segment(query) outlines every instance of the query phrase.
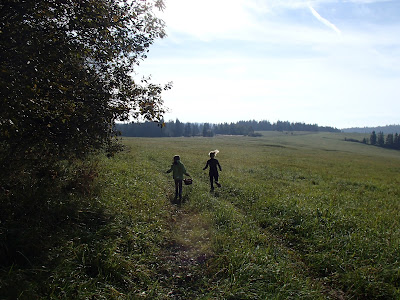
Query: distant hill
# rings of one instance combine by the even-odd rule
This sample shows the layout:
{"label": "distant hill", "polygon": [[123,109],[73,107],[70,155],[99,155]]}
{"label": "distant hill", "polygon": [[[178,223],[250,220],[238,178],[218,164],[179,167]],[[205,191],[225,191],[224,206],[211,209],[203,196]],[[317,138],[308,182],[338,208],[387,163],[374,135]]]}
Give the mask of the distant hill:
{"label": "distant hill", "polygon": [[364,127],[362,128],[358,127],[341,129],[342,132],[349,133],[370,133],[373,131],[377,132],[375,133],[382,132],[385,134],[393,133],[400,133],[400,125],[385,125],[387,126],[369,127]]}

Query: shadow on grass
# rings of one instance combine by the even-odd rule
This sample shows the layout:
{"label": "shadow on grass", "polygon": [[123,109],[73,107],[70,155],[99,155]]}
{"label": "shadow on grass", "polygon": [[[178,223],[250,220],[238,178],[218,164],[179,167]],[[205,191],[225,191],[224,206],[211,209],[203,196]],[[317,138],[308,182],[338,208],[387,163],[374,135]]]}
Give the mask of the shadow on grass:
{"label": "shadow on grass", "polygon": [[169,196],[170,203],[179,207],[184,204],[190,200],[190,198],[188,194],[184,194],[181,199],[179,197],[177,198],[172,195]]}
{"label": "shadow on grass", "polygon": [[[58,270],[68,269],[71,275],[80,266],[85,276],[94,277],[98,275],[99,268],[93,264],[89,257],[83,258],[84,253],[80,250],[88,246],[101,243],[105,232],[110,230],[108,225],[113,221],[113,217],[109,215],[99,206],[94,207],[95,200],[89,197],[83,199],[49,201],[42,198],[34,198],[22,200],[18,203],[14,203],[8,199],[0,199],[1,208],[0,217],[0,299],[29,299],[40,298],[51,293],[59,294],[57,290],[58,280],[62,280]],[[104,233],[99,236],[98,232]]]}

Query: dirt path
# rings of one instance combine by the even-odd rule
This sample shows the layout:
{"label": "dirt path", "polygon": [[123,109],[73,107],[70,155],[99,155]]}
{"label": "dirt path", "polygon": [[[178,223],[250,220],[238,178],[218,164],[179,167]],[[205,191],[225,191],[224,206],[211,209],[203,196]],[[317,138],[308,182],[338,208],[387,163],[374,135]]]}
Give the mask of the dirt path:
{"label": "dirt path", "polygon": [[187,211],[184,207],[174,207],[171,212],[171,237],[162,254],[162,260],[164,273],[160,274],[163,278],[171,286],[171,290],[168,295],[172,299],[186,299],[191,296],[187,293],[196,294],[196,290],[201,288],[204,279],[204,267],[207,263],[208,259],[213,256],[211,248],[210,233],[210,226],[202,217],[192,212]]}
{"label": "dirt path", "polygon": [[[160,280],[165,282],[170,288],[166,298],[173,299],[196,299],[215,286],[215,274],[211,274],[209,270],[213,268],[207,264],[212,263],[214,255],[211,242],[212,228],[211,222],[208,217],[192,211],[184,205],[181,206],[173,206],[170,211],[170,232],[171,236],[169,240],[160,256],[162,265],[160,269],[164,272],[160,276]],[[328,284],[321,282],[321,278],[315,278],[312,273],[299,255],[289,247],[282,237],[273,234],[264,228],[259,227],[260,234],[265,235],[266,239],[270,241],[274,248],[286,253],[289,264],[291,264],[298,274],[308,278],[308,280],[318,286],[327,299],[346,299],[345,293],[339,289],[332,287]],[[251,218],[240,208],[235,206],[237,214],[241,218]]]}

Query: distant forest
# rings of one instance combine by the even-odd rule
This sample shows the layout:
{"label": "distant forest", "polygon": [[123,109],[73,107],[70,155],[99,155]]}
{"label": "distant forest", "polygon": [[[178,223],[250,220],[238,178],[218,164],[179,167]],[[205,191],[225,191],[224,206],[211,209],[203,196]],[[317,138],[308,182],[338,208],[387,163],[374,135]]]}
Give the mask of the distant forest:
{"label": "distant forest", "polygon": [[356,142],[377,146],[387,148],[400,150],[400,136],[397,132],[393,134],[394,133],[388,133],[385,137],[385,135],[382,131],[377,133],[373,130],[369,138],[365,138],[361,141],[360,141],[356,139],[349,138],[351,139],[345,138],[346,141],[352,142]]}
{"label": "distant forest", "polygon": [[342,129],[342,132],[351,133],[372,133],[373,131],[377,132],[381,132],[385,134],[393,134],[397,132],[400,132],[400,125],[385,125],[387,126],[369,127],[360,127],[348,128]]}
{"label": "distant forest", "polygon": [[321,127],[316,124],[294,123],[286,121],[277,121],[275,124],[268,121],[241,121],[234,123],[222,123],[218,124],[206,123],[184,123],[176,119],[176,121],[169,121],[165,123],[158,124],[153,122],[148,122],[140,123],[134,122],[126,124],[116,124],[116,130],[120,131],[122,136],[133,137],[179,137],[184,136],[188,137],[195,136],[201,136],[210,137],[217,134],[226,135],[236,135],[257,136],[256,131],[301,131],[324,132],[340,132],[340,130],[332,127]]}

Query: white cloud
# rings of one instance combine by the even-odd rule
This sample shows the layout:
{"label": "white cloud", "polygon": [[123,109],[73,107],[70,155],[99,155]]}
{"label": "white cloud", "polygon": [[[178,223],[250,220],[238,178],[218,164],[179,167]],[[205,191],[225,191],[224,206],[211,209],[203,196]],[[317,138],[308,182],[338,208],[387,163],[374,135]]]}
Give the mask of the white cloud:
{"label": "white cloud", "polygon": [[326,19],[321,16],[312,6],[309,6],[309,8],[314,16],[322,23],[332,29],[339,34],[341,34],[341,32],[336,26]]}
{"label": "white cloud", "polygon": [[[164,19],[168,27],[169,37],[156,43],[150,50],[149,58],[142,64],[140,73],[151,74],[156,82],[174,81],[174,88],[165,94],[165,104],[172,109],[165,119],[178,119],[189,122],[231,122],[244,119],[258,119],[298,121],[338,127],[365,126],[370,122],[386,120],[390,123],[399,123],[395,114],[400,108],[400,103],[396,98],[399,93],[400,79],[400,39],[398,35],[400,24],[374,24],[372,20],[362,25],[351,20],[350,10],[346,11],[348,20],[340,19],[340,14],[336,15],[335,22],[338,26],[329,21],[330,16],[325,3],[339,12],[343,1],[333,0],[304,1],[298,0],[206,0],[202,1],[184,0],[168,0]],[[355,11],[360,3],[367,5],[370,1],[353,0],[346,3],[357,3],[352,7]],[[332,30],[315,26],[314,18]]]}
{"label": "white cloud", "polygon": [[250,17],[244,9],[243,11],[244,0],[237,0],[233,1],[227,0],[204,0],[200,1],[190,0],[168,0],[165,15],[161,16],[168,25],[167,30],[172,33],[177,32],[188,34],[202,40],[209,40],[216,36],[219,36],[239,31],[247,27],[250,22]]}

